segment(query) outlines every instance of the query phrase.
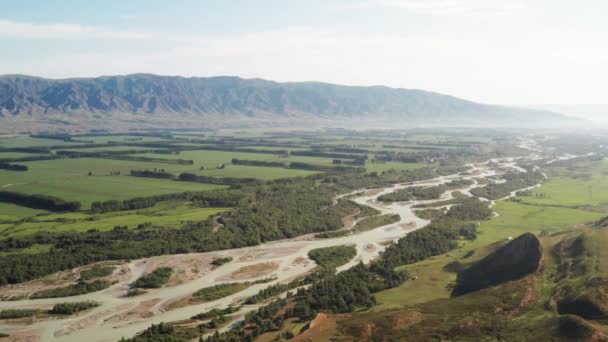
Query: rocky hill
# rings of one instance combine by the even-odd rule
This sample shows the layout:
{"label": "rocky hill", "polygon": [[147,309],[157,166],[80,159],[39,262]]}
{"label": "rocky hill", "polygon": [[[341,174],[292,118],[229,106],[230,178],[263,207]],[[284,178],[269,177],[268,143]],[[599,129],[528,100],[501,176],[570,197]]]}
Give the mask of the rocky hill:
{"label": "rocky hill", "polygon": [[503,283],[507,281],[519,279],[539,269],[542,255],[542,250],[539,239],[533,234],[528,233],[518,237],[484,258],[480,260],[458,274],[457,283],[454,294],[459,295]]}
{"label": "rocky hill", "polygon": [[143,74],[55,80],[21,75],[0,76],[0,119],[7,128],[41,130],[46,123],[51,128],[85,128],[180,127],[235,127],[279,125],[340,126],[353,127],[363,125],[375,127],[411,127],[416,125],[433,126],[511,126],[516,127],[541,125],[549,127],[572,123],[574,119],[559,114],[543,111],[487,105],[464,100],[450,96],[420,90],[400,89],[377,86],[368,87],[348,86],[314,82],[282,83],[258,79],[244,79],[235,77],[188,78]]}

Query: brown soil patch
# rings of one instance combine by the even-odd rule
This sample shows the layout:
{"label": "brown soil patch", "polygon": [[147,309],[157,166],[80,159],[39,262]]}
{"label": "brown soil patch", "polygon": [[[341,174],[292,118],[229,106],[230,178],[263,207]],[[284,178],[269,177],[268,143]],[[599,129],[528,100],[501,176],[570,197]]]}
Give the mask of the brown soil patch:
{"label": "brown soil patch", "polygon": [[351,230],[355,223],[355,216],[359,214],[361,210],[357,210],[357,212],[353,214],[346,216],[342,218],[342,224],[343,224],[342,228],[339,229],[343,230]]}
{"label": "brown soil patch", "polygon": [[520,311],[524,309],[534,302],[535,298],[536,298],[534,288],[532,287],[528,287],[525,293],[520,302],[514,309],[510,310],[507,316],[510,319],[517,315]]}
{"label": "brown soil patch", "polygon": [[11,331],[9,337],[3,338],[0,340],[3,342],[37,342],[41,341],[42,330],[23,330],[21,331]]}
{"label": "brown soil patch", "polygon": [[267,251],[262,250],[259,250],[255,251],[249,252],[242,256],[238,258],[238,261],[244,262],[249,261],[251,261],[259,258],[267,254]]}
{"label": "brown soil patch", "polygon": [[268,275],[275,271],[279,267],[279,262],[266,262],[242,267],[229,275],[215,279],[221,281],[225,281],[244,280]]}
{"label": "brown soil patch", "polygon": [[292,245],[294,246],[282,247],[272,247],[267,250],[264,251],[264,256],[269,259],[274,258],[289,256],[293,254],[305,245]]}
{"label": "brown soil patch", "polygon": [[421,321],[422,321],[422,313],[414,311],[409,312],[400,312],[390,317],[393,326],[399,329],[403,329],[408,327]]}
{"label": "brown soil patch", "polygon": [[364,193],[364,196],[375,196],[379,194],[385,190],[383,189],[371,189],[373,190],[369,190]]}
{"label": "brown soil patch", "polygon": [[188,282],[201,277],[211,271],[215,267],[210,263],[213,261],[213,257],[209,256],[195,256],[193,257],[184,257],[177,260],[171,260],[165,264],[168,267],[172,267],[175,271],[166,285],[167,286],[173,286]]}
{"label": "brown soil patch", "polygon": [[110,309],[112,310],[107,310],[99,312],[94,314],[88,315],[79,320],[64,327],[54,332],[54,337],[60,337],[72,334],[73,332],[84,329],[93,325],[102,317],[112,312],[115,309]]}
{"label": "brown soil patch", "polygon": [[312,261],[304,257],[300,256],[298,257],[292,261],[291,266],[297,266],[301,265],[306,266]]}
{"label": "brown soil patch", "polygon": [[339,320],[345,319],[350,317],[350,315],[328,315],[320,312],[310,324],[309,329],[298,335],[289,341],[299,342],[310,341],[328,341],[336,334],[337,322]]}
{"label": "brown soil patch", "polygon": [[155,315],[152,310],[156,304],[162,300],[159,298],[149,300],[140,303],[135,307],[125,312],[119,313],[104,320],[104,323],[112,324],[113,323],[123,323],[118,325],[119,326],[128,322],[132,322],[138,320],[149,318]]}
{"label": "brown soil patch", "polygon": [[416,222],[411,222],[407,223],[404,223],[399,225],[402,229],[408,231],[416,229],[417,225]]}
{"label": "brown soil patch", "polygon": [[210,263],[218,256],[207,254],[182,254],[178,255],[171,255],[159,256],[146,259],[145,274],[149,273],[160,267],[171,267],[174,271],[166,286],[167,287],[173,286],[188,282],[203,276],[216,267]]}

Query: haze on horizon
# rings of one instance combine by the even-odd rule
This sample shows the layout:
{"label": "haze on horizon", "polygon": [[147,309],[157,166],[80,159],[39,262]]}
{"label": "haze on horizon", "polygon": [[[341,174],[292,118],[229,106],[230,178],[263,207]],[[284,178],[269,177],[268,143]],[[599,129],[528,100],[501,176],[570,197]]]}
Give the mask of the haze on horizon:
{"label": "haze on horizon", "polygon": [[53,2],[27,0],[5,2],[0,17],[0,42],[4,48],[0,64],[0,74],[24,74],[54,78],[85,77],[143,72],[166,75],[199,76],[232,75],[249,78],[256,77],[279,81],[319,81],[351,85],[385,85],[393,87],[425,89],[486,103],[537,106],[548,104],[570,105],[606,103],[606,90],[602,81],[608,77],[608,51],[602,44],[608,30],[604,15],[608,10],[608,3],[599,0],[587,1],[584,6],[563,0],[512,0],[416,0],[288,1],[269,0],[228,2],[183,0],[178,3],[156,0],[90,2],[61,0]]}

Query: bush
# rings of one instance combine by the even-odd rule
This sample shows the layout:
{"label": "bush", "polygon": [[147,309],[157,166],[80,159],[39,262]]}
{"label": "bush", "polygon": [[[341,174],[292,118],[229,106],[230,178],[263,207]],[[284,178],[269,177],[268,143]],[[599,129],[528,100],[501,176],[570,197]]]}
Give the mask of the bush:
{"label": "bush", "polygon": [[100,305],[98,302],[92,301],[82,301],[84,302],[64,303],[56,304],[49,312],[50,314],[69,315],[96,307]]}
{"label": "bush", "polygon": [[0,191],[0,202],[4,202],[11,203],[27,207],[52,211],[77,211],[81,208],[81,203],[76,201],[67,202],[61,199],[56,197],[34,194],[31,195],[6,191]]}
{"label": "bush", "polygon": [[106,267],[99,266],[95,266],[95,267],[85,270],[81,271],[80,274],[79,280],[82,281],[89,280],[95,278],[104,277],[112,274],[115,268],[116,267],[104,266]]}
{"label": "bush", "polygon": [[33,316],[41,312],[39,311],[41,310],[19,309],[8,309],[0,311],[0,319],[13,319],[29,317]]}
{"label": "bush", "polygon": [[168,267],[161,267],[156,269],[152,272],[137,279],[131,286],[133,288],[159,288],[166,284],[171,276],[173,272],[172,268]]}
{"label": "bush", "polygon": [[80,282],[76,284],[65,287],[58,288],[36,292],[30,296],[31,299],[54,298],[74,296],[95,292],[108,288],[113,284],[109,282],[102,280],[97,280],[89,283],[85,282]]}
{"label": "bush", "polygon": [[211,263],[212,265],[219,266],[223,265],[232,261],[234,259],[231,257],[223,257],[221,258],[215,258]]}
{"label": "bush", "polygon": [[347,263],[356,256],[356,250],[355,246],[335,246],[315,249],[311,250],[308,254],[310,258],[322,267],[329,268],[335,268]]}

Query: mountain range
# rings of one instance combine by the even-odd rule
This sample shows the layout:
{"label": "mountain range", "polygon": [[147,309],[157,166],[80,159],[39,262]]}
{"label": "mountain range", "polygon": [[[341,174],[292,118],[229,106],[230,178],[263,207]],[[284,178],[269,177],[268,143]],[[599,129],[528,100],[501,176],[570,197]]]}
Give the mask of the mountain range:
{"label": "mountain range", "polygon": [[106,76],[94,78],[48,79],[22,75],[0,75],[0,123],[4,132],[61,130],[156,128],[227,128],[281,126],[307,126],[382,127],[402,128],[422,126],[553,127],[572,124],[579,121],[555,112],[482,104],[428,91],[391,88],[383,86],[348,86],[316,82],[294,82],[282,83],[259,79],[247,79],[226,76],[205,78],[197,77],[161,76],[149,74],[134,74],[123,76]]}

